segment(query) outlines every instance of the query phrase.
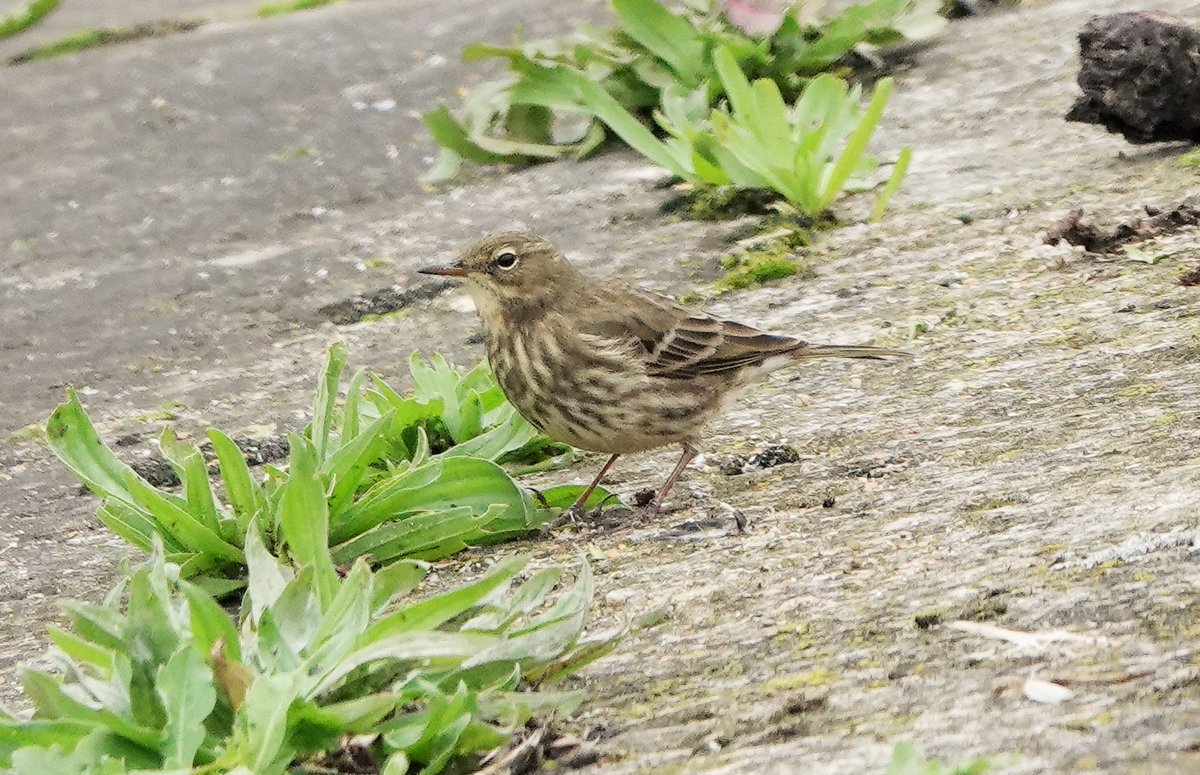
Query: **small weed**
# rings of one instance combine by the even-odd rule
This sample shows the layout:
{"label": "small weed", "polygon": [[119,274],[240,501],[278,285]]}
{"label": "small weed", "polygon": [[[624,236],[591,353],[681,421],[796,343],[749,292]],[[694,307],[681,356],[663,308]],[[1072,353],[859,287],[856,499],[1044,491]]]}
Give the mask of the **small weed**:
{"label": "small weed", "polygon": [[204,24],[204,20],[162,20],[127,27],[117,28],[99,28],[86,30],[69,35],[57,41],[33,48],[10,58],[9,64],[15,65],[57,57],[103,46],[128,42],[146,38],[159,37],[195,30]]}
{"label": "small weed", "polygon": [[59,5],[60,0],[33,0],[26,7],[8,15],[0,18],[0,39],[15,35],[31,27],[40,21]]}
{"label": "small weed", "polygon": [[313,154],[309,148],[301,146],[300,147],[288,148],[275,153],[271,157],[274,162],[283,162],[311,157]]}
{"label": "small weed", "polygon": [[993,769],[995,765],[990,761],[982,758],[951,765],[935,760],[926,759],[911,742],[896,743],[885,775],[983,775]]}
{"label": "small weed", "polygon": [[34,423],[14,430],[7,435],[8,442],[17,443],[26,441],[45,440],[45,430],[39,423]]}
{"label": "small weed", "polygon": [[261,4],[256,10],[256,15],[262,19],[294,12],[311,9],[332,4],[335,0],[291,0],[287,2]]}
{"label": "small weed", "polygon": [[[698,0],[669,4],[660,0],[610,0],[617,26],[608,29],[584,28],[567,40],[514,41],[511,45],[473,44],[463,51],[466,60],[501,59],[511,71],[504,79],[486,82],[465,93],[461,108],[453,113],[445,104],[425,114],[425,124],[444,152],[425,178],[428,182],[454,178],[464,158],[482,164],[518,164],[558,158],[582,158],[602,147],[610,130],[635,149],[643,140],[611,120],[624,111],[644,130],[636,134],[655,139],[644,124],[679,105],[698,118],[705,115],[727,95],[727,79],[718,75],[717,51],[732,51],[743,80],[763,79],[790,104],[815,75],[846,70],[846,63],[856,50],[935,36],[947,23],[937,15],[939,0],[861,0],[816,18],[807,4],[782,2],[771,30],[747,30],[731,5]],[[570,136],[560,132],[559,116],[581,114],[589,120]],[[772,172],[791,173],[790,154],[772,159]],[[836,105],[818,106],[820,116],[838,119]]]}

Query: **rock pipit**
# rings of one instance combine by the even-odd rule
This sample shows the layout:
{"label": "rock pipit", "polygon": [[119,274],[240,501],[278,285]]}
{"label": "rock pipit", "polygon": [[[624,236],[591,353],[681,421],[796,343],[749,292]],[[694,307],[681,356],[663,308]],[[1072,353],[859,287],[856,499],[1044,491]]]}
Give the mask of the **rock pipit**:
{"label": "rock pipit", "polygon": [[504,393],[524,418],[553,439],[586,450],[607,453],[611,456],[571,509],[579,514],[593,490],[620,455],[679,443],[683,454],[648,508],[652,517],[687,464],[695,457],[697,442],[706,424],[721,412],[723,402],[738,389],[776,369],[804,359],[830,357],[881,359],[908,353],[879,347],[815,345],[689,309],[662,295],[591,278],[572,266],[549,241],[534,235],[513,233],[490,236],[468,248],[454,264],[422,269],[422,273],[463,278],[481,319],[489,362]]}

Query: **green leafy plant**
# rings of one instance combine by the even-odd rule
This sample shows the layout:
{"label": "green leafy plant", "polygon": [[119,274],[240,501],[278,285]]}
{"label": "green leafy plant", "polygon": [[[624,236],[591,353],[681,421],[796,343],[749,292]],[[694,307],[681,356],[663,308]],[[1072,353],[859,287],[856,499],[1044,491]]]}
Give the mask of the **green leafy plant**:
{"label": "green leafy plant", "polygon": [[[503,58],[511,71],[507,78],[477,86],[466,97],[457,115],[444,104],[426,114],[425,123],[444,152],[425,180],[436,181],[454,177],[463,158],[482,164],[515,163],[588,155],[605,141],[605,125],[629,143],[599,108],[607,103],[596,98],[581,100],[569,87],[582,78],[638,120],[648,120],[653,110],[663,110],[670,99],[705,108],[716,105],[725,92],[713,62],[713,53],[723,48],[733,53],[739,68],[748,79],[768,78],[788,101],[795,99],[810,78],[838,66],[856,47],[923,38],[936,34],[946,22],[937,15],[938,0],[869,0],[818,23],[812,10],[819,2],[800,3],[783,15],[775,32],[765,39],[754,38],[733,24],[719,2],[689,0],[678,15],[656,0],[611,0],[619,26],[602,30],[584,27],[571,39],[515,43],[511,46],[471,45],[463,51],[467,61]],[[566,70],[565,77],[547,74]]]}
{"label": "green leafy plant", "polygon": [[993,764],[985,759],[977,759],[953,765],[948,765],[938,760],[931,760],[924,758],[915,745],[909,742],[901,742],[894,747],[893,754],[886,771],[886,775],[983,775],[993,769]]}
{"label": "green leafy plant", "polygon": [[223,501],[216,496],[201,449],[178,439],[168,427],[158,443],[183,485],[179,495],[153,486],[124,463],[104,444],[73,391],[46,424],[50,447],[102,501],[96,515],[111,530],[137,548],[148,552],[157,538],[182,575],[217,596],[233,592],[245,584],[246,546],[252,534],[272,551],[298,552],[285,527],[294,521],[326,525],[330,542],[320,550],[347,565],[362,556],[379,565],[403,558],[436,559],[469,547],[494,543],[530,534],[550,522],[577,488],[552,488],[534,500],[497,461],[534,459],[546,451],[563,455],[510,408],[486,372],[478,368],[461,377],[440,358],[429,365],[413,358],[417,395],[404,398],[375,377],[367,389],[368,374],[361,370],[350,379],[345,400],[338,397],[346,355],[343,346],[331,347],[314,402],[313,419],[303,434],[290,435],[287,470],[268,466],[265,481],[256,480],[237,445],[220,430],[208,432],[218,466]]}
{"label": "green leafy plant", "polygon": [[[561,574],[557,569],[540,570],[509,591],[527,561],[518,558],[501,561],[480,579],[414,602],[411,594],[426,574],[426,565],[406,560],[373,574],[362,558],[341,579],[327,556],[324,524],[290,519],[283,525],[300,570],[271,556],[253,529],[245,542],[250,581],[237,624],[205,590],[183,578],[182,568],[166,561],[157,538],[151,558],[100,604],[64,603],[71,627],[51,629],[53,671],[26,669],[20,680],[35,713],[29,721],[0,715],[0,767],[19,775],[103,773],[232,773],[274,775],[304,764],[306,771],[364,771],[437,773],[449,763],[496,749],[533,717],[572,713],[581,700],[579,693],[530,690],[574,671],[611,650],[614,637],[581,637],[593,592],[590,571],[584,563],[573,586],[552,597]],[[356,768],[341,769],[342,759]]]}
{"label": "green leafy plant", "polygon": [[[861,101],[861,87],[850,87],[838,77],[824,73],[811,81],[794,104],[788,107],[773,80],[760,79],[751,84],[744,76],[731,52],[724,48],[713,57],[729,101],[729,108],[713,110],[707,121],[693,122],[686,103],[670,99],[657,119],[675,141],[669,147],[678,163],[677,171],[693,181],[711,184],[773,189],[806,216],[819,217],[845,189],[860,190],[869,186],[867,179],[876,169],[878,162],[865,151],[879,123],[892,86],[891,79],[880,80],[865,108]],[[888,190],[894,190],[908,163],[897,164]]]}
{"label": "green leafy plant", "polygon": [[[867,153],[867,146],[880,121],[893,82],[881,79],[865,107],[861,100],[861,87],[850,87],[835,75],[823,74],[809,82],[793,105],[787,105],[774,81],[762,78],[751,84],[743,74],[732,51],[723,48],[713,57],[729,104],[711,111],[703,104],[684,97],[667,99],[655,118],[670,136],[660,140],[598,85],[565,69],[543,71],[544,76],[589,105],[599,117],[639,153],[695,185],[770,189],[783,196],[792,209],[812,220],[821,216],[843,191],[867,189],[878,162]],[[898,186],[909,160],[906,150],[894,169],[876,209],[880,210]]]}
{"label": "green leafy plant", "polygon": [[427,361],[414,352],[409,365],[413,386],[412,396],[401,396],[377,377],[370,378],[371,386],[363,394],[362,416],[370,420],[392,410],[397,415],[397,432],[392,434],[397,446],[384,454],[390,458],[410,459],[419,448],[430,454],[450,452],[456,456],[469,455],[505,463],[515,463],[531,466],[549,461],[549,465],[564,465],[574,459],[571,447],[553,442],[524,420],[507,401],[485,361],[462,375],[437,354]]}

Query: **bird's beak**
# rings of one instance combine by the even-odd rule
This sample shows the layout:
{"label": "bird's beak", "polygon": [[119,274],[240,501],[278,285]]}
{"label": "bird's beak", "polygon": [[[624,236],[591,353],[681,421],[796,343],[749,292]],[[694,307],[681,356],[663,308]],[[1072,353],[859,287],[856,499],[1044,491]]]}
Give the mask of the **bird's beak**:
{"label": "bird's beak", "polygon": [[455,277],[464,277],[468,274],[467,270],[460,261],[448,265],[427,267],[416,270],[422,274]]}

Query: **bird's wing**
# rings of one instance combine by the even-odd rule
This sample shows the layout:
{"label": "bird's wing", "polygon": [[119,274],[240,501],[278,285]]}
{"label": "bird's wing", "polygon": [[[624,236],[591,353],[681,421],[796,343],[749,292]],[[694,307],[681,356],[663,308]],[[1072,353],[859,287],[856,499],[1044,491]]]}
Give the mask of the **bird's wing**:
{"label": "bird's wing", "polygon": [[591,316],[594,333],[607,336],[631,336],[640,342],[651,374],[670,377],[687,378],[699,375],[728,373],[762,362],[773,355],[784,354],[806,346],[801,340],[767,333],[755,328],[704,313],[689,310],[668,297],[636,288],[618,290],[596,307],[607,312]]}

